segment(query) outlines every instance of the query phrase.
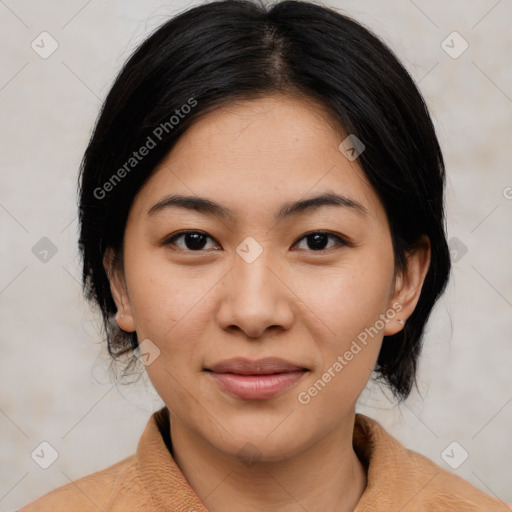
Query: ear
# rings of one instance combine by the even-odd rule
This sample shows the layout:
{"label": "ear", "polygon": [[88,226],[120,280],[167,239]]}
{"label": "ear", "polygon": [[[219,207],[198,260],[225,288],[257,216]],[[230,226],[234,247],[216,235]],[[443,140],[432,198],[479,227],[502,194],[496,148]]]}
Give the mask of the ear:
{"label": "ear", "polygon": [[103,264],[110,283],[110,288],[117,310],[115,318],[118,325],[123,331],[130,332],[135,332],[135,325],[130,302],[122,269],[115,263],[115,254],[113,248],[108,248],[105,253],[103,260]]}
{"label": "ear", "polygon": [[[431,245],[428,237],[423,236],[414,249],[406,254],[406,268],[402,271],[397,272],[395,279],[395,286],[389,306],[397,312],[396,317],[391,321],[387,323],[383,333],[386,337],[397,333],[403,328],[407,320],[414,310],[418,302],[423,284],[430,264],[431,250]],[[398,322],[402,319],[403,323]]]}

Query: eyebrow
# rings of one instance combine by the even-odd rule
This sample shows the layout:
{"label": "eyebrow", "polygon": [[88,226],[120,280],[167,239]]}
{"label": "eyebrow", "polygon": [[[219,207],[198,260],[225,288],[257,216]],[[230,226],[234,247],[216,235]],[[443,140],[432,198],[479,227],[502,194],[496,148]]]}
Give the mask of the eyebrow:
{"label": "eyebrow", "polygon": [[[283,204],[275,215],[276,220],[279,221],[327,206],[343,207],[349,209],[362,216],[369,216],[368,210],[359,202],[346,196],[331,192],[325,193],[309,198]],[[179,208],[191,210],[207,215],[227,219],[233,221],[235,216],[232,210],[209,199],[196,196],[170,195],[165,197],[152,206],[148,212],[149,217],[168,208]]]}

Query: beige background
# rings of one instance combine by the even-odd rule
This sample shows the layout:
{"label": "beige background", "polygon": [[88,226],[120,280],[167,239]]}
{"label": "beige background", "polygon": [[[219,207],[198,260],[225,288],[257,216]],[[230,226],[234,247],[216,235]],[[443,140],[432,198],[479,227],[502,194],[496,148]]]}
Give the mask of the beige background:
{"label": "beige background", "polygon": [[[79,284],[80,267],[77,255],[76,172],[99,108],[119,68],[143,37],[174,13],[198,2],[124,1],[26,1],[2,0],[0,33],[2,64],[0,68],[1,142],[0,221],[1,225],[0,314],[0,429],[1,435],[0,512],[12,511],[56,487],[114,463],[131,454],[150,415],[161,403],[145,379],[131,386],[113,386],[98,330],[98,317],[83,301]],[[419,376],[421,395],[414,393],[406,403],[397,408],[373,385],[362,396],[359,411],[377,419],[403,443],[490,493],[512,504],[512,343],[512,170],[512,84],[510,58],[512,50],[512,1],[420,1],[327,1],[373,28],[393,48],[420,85],[435,121],[447,163],[448,180],[447,199],[449,239],[459,250],[449,288],[435,310],[428,329]],[[29,456],[42,441],[48,441],[60,455],[54,464],[44,471]],[[470,456],[458,469],[451,469],[441,457],[442,451],[455,440]],[[58,49],[44,60],[30,46],[44,30],[59,43]],[[455,30],[470,46],[456,59],[446,53],[441,43]],[[42,237],[49,237],[58,252],[44,264],[31,250]],[[456,35],[446,40],[453,55],[463,49],[463,40]],[[460,458],[460,447],[452,453]]]}

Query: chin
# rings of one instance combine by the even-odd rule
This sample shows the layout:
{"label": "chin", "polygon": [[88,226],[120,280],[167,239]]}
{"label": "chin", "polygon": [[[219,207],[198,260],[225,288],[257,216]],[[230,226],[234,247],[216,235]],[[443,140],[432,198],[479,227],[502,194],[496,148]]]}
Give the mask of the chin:
{"label": "chin", "polygon": [[[295,455],[304,449],[309,444],[307,439],[313,444],[313,433],[309,437],[303,429],[304,425],[299,422],[294,422],[285,426],[281,423],[287,415],[277,415],[266,421],[260,419],[258,422],[248,419],[244,420],[238,419],[233,422],[223,424],[223,428],[216,431],[216,435],[212,436],[212,430],[203,433],[210,443],[222,452],[253,464],[257,462],[276,462],[284,460]],[[301,431],[296,430],[300,427]]]}

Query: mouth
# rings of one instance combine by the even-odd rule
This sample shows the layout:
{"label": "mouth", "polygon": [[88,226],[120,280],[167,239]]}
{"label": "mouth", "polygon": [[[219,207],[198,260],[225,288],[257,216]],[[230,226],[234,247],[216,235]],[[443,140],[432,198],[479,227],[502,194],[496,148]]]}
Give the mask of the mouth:
{"label": "mouth", "polygon": [[267,358],[253,361],[241,358],[236,358],[218,363],[204,370],[215,380],[222,390],[237,398],[247,400],[258,400],[271,398],[278,395],[297,384],[297,383],[309,369],[293,363],[277,358]]}

